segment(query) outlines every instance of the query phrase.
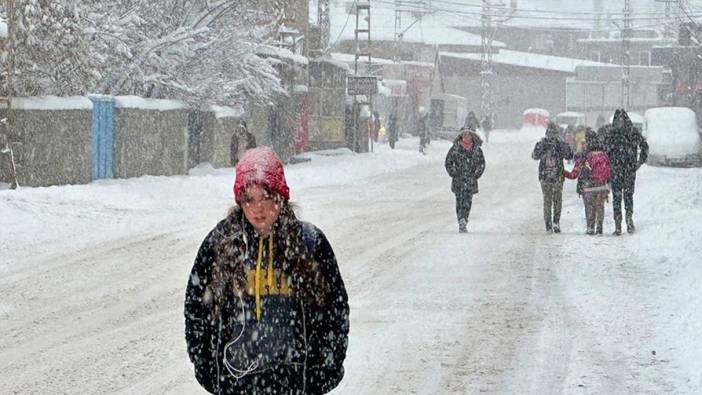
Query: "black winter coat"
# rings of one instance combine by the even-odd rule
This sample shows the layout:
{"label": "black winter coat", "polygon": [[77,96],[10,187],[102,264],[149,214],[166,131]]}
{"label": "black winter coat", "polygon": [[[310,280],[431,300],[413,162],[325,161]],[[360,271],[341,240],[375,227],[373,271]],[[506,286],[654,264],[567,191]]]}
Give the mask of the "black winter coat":
{"label": "black winter coat", "polygon": [[[236,209],[210,232],[201,245],[188,282],[185,299],[185,332],[188,352],[195,369],[196,380],[209,392],[215,394],[324,394],[336,387],[344,375],[343,363],[348,343],[349,313],[347,294],[331,247],[324,234],[313,225],[293,219],[289,228],[298,231],[309,257],[304,259],[327,287],[320,305],[308,302],[296,290],[301,283],[290,270],[290,254],[299,254],[298,247],[285,251],[286,238],[275,238],[271,277],[265,263],[259,277],[264,279],[258,309],[254,292],[254,279],[258,254],[262,253],[262,262],[268,263],[268,238],[261,243],[240,209]],[[218,281],[221,268],[234,272],[240,269],[245,281],[245,291],[235,291],[236,280]],[[219,291],[224,297],[216,297]]]}
{"label": "black winter coat", "polygon": [[[559,138],[554,136],[551,136],[543,138],[536,144],[532,153],[532,159],[539,160],[539,180],[549,182],[563,182],[564,178],[563,173],[564,170],[563,159],[569,160],[573,159],[573,152],[569,145]],[[555,175],[549,174],[548,166],[546,165],[546,161],[551,159],[555,160]]]}
{"label": "black winter coat", "polygon": [[633,189],[637,170],[647,160],[649,147],[647,141],[635,127],[624,110],[617,110],[614,117],[613,124],[606,136],[605,147],[612,166],[612,185],[617,185],[626,186]]}
{"label": "black winter coat", "polygon": [[466,150],[461,144],[460,140],[460,136],[455,140],[446,157],[445,162],[445,168],[452,180],[452,192],[459,194],[474,194],[479,193],[478,180],[482,175],[485,169],[485,161],[483,153],[480,147],[482,142],[476,134],[473,134],[473,146],[470,150]]}

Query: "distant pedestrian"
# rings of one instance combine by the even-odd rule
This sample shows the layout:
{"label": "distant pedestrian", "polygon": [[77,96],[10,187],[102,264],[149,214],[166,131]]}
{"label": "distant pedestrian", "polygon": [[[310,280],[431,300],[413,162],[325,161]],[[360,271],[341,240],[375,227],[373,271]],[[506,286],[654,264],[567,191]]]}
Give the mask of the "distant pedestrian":
{"label": "distant pedestrian", "polygon": [[371,131],[371,137],[375,143],[378,143],[379,135],[381,127],[381,124],[380,115],[378,111],[374,111],[373,114],[373,123]]}
{"label": "distant pedestrian", "polygon": [[246,122],[243,119],[239,121],[235,131],[231,136],[230,147],[230,164],[235,167],[241,157],[242,158],[246,151],[253,148],[256,148],[256,141],[255,136],[248,131]]}
{"label": "distant pedestrian", "polygon": [[460,134],[454,141],[445,159],[445,167],[452,180],[451,190],[455,194],[456,204],[456,212],[460,233],[467,233],[467,225],[472,205],[472,201],[473,195],[479,193],[478,180],[482,175],[485,169],[485,161],[482,149],[481,150],[482,141],[476,132],[466,128],[462,128]]}
{"label": "distant pedestrian", "polygon": [[612,167],[612,198],[615,227],[614,235],[621,235],[622,231],[621,223],[623,218],[621,204],[623,199],[626,213],[627,233],[634,233],[635,229],[633,218],[634,206],[633,197],[635,189],[636,172],[647,160],[649,147],[647,142],[639,130],[635,127],[624,109],[617,109],[614,115],[612,127],[606,135],[606,148]]}
{"label": "distant pedestrian", "polygon": [[464,122],[464,128],[466,128],[470,130],[476,131],[481,127],[480,122],[477,117],[473,111],[470,111],[466,117],[466,118]]}
{"label": "distant pedestrian", "polygon": [[395,144],[398,140],[398,136],[399,132],[398,131],[397,116],[393,113],[391,113],[388,118],[387,130],[388,134],[388,141],[391,149],[395,149]]}
{"label": "distant pedestrian", "polygon": [[551,121],[547,126],[545,137],[537,142],[532,153],[532,158],[539,161],[539,178],[543,195],[543,210],[545,226],[547,232],[551,232],[560,233],[561,229],[559,224],[562,206],[562,194],[564,177],[563,172],[564,170],[563,159],[569,160],[573,158],[573,154],[570,148],[560,137],[559,127]]}
{"label": "distant pedestrian", "polygon": [[486,113],[483,117],[481,124],[482,129],[485,136],[485,142],[488,143],[489,141],[489,136],[491,131],[493,127],[493,120],[491,115]]}
{"label": "distant pedestrian", "polygon": [[429,143],[429,134],[430,132],[428,122],[428,115],[422,106],[420,107],[417,127],[417,131],[419,138],[419,152],[426,155],[425,150],[426,147]]}
{"label": "distant pedestrian", "polygon": [[564,171],[565,178],[578,179],[577,192],[583,199],[586,217],[587,235],[603,234],[604,206],[609,193],[611,177],[611,167],[610,162],[602,144],[593,130],[589,129],[585,132],[586,136],[584,152],[577,156],[572,172]]}
{"label": "distant pedestrian", "polygon": [[289,191],[281,161],[270,147],[262,147],[247,151],[236,167],[234,195],[237,204],[209,233],[200,247],[188,281],[184,304],[185,334],[188,354],[194,366],[196,379],[208,392],[221,395],[240,394],[325,394],[337,386],[344,375],[343,365],[348,344],[349,310],[346,291],[332,247],[322,231],[313,225],[298,219],[289,200]]}

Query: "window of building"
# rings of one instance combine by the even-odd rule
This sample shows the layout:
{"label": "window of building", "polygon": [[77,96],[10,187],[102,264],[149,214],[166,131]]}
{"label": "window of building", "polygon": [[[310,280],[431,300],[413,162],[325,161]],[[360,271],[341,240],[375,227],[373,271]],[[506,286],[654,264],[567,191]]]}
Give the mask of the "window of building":
{"label": "window of building", "polygon": [[651,55],[650,51],[640,51],[639,54],[639,65],[643,65],[648,66],[651,64]]}
{"label": "window of building", "polygon": [[591,51],[590,56],[590,60],[598,62],[602,61],[601,60],[601,55],[600,51],[594,50],[596,51]]}

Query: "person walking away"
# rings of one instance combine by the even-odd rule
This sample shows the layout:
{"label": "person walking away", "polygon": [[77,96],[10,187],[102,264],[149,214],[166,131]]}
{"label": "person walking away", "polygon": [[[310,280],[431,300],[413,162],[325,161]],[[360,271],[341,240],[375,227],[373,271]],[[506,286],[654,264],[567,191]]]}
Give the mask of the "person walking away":
{"label": "person walking away", "polygon": [[634,206],[633,196],[635,191],[636,172],[647,160],[649,147],[647,141],[635,127],[624,109],[617,109],[614,115],[612,127],[607,135],[606,148],[612,167],[612,200],[615,225],[614,235],[621,235],[622,231],[621,223],[623,218],[621,204],[623,199],[626,215],[627,233],[635,233],[635,228],[633,220]]}
{"label": "person walking away", "polygon": [[395,149],[395,144],[398,140],[398,130],[397,119],[396,115],[393,113],[388,116],[388,141],[391,149]]}
{"label": "person walking away", "polygon": [[419,152],[426,155],[425,149],[429,142],[428,114],[424,110],[423,108],[420,108],[420,116],[418,122],[419,147]]}
{"label": "person walking away", "polygon": [[586,138],[585,153],[577,156],[574,167],[572,171],[563,171],[566,178],[578,180],[577,191],[583,199],[585,210],[587,228],[586,232],[588,235],[603,234],[604,208],[605,202],[608,197],[610,187],[608,183],[611,181],[611,165],[603,146],[594,131],[588,129],[586,133]]}
{"label": "person walking away", "polygon": [[572,150],[560,137],[559,127],[554,122],[549,122],[545,133],[545,137],[537,142],[532,153],[532,159],[539,160],[539,178],[543,195],[543,210],[545,226],[547,232],[551,232],[560,233],[561,229],[559,223],[561,214],[562,202],[562,193],[564,177],[563,173],[564,169],[563,160],[571,160],[573,156]]}
{"label": "person walking away", "polygon": [[481,124],[485,138],[485,142],[488,143],[489,141],[489,135],[492,129],[493,125],[491,117],[489,114],[485,114],[483,118]]}
{"label": "person walking away", "polygon": [[462,128],[460,134],[454,141],[452,146],[449,150],[445,160],[445,167],[452,180],[451,190],[455,194],[456,204],[456,212],[460,233],[466,233],[470,213],[472,206],[472,201],[473,195],[479,193],[478,180],[482,175],[485,169],[485,161],[482,149],[481,150],[482,141],[476,132],[466,128]]}
{"label": "person walking away", "polygon": [[269,146],[249,150],[237,164],[234,188],[235,205],[205,238],[197,254],[187,285],[184,304],[186,346],[198,383],[210,393],[225,395],[236,394],[324,394],[336,387],[343,378],[349,330],[349,311],[348,298],[332,247],[322,231],[313,225],[298,219],[289,200],[289,191],[281,161]]}
{"label": "person walking away", "polygon": [[576,157],[580,155],[584,154],[585,150],[586,142],[586,134],[588,129],[585,125],[580,125],[575,128],[574,139],[574,156]]}
{"label": "person walking away", "polygon": [[465,128],[470,130],[477,131],[481,126],[479,121],[477,117],[474,112],[470,111],[466,117],[464,124]]}
{"label": "person walking away", "polygon": [[241,157],[242,158],[247,150],[257,147],[255,136],[248,131],[246,122],[242,119],[238,124],[235,132],[232,134],[230,144],[230,164],[235,167]]}
{"label": "person walking away", "polygon": [[373,125],[371,131],[371,137],[375,143],[378,143],[380,128],[381,128],[381,124],[380,115],[378,111],[374,111],[373,114]]}

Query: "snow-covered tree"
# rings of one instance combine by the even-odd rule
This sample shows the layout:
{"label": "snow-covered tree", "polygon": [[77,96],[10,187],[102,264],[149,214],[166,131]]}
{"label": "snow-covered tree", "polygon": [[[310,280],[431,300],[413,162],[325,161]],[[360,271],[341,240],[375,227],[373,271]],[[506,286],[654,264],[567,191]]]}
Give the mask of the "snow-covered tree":
{"label": "snow-covered tree", "polygon": [[11,33],[14,50],[14,92],[22,95],[55,94],[60,95],[98,93],[118,95],[131,94],[147,97],[180,99],[192,102],[229,104],[249,99],[264,100],[284,92],[271,62],[256,55],[256,48],[271,41],[280,22],[286,0],[129,0],[117,2],[107,2],[100,0],[8,0],[16,3],[14,18],[16,29]]}

